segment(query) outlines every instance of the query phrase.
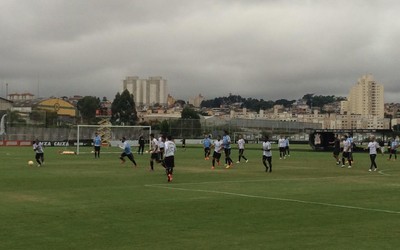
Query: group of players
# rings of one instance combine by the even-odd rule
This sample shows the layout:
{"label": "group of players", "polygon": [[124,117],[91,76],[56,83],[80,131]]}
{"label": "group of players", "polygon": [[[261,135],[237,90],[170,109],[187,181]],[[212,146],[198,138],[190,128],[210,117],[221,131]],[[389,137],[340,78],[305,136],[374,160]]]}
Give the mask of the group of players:
{"label": "group of players", "polygon": [[[348,168],[352,168],[352,165],[354,161],[353,157],[353,153],[355,146],[352,135],[351,134],[345,135],[341,138],[339,138],[339,134],[335,136],[335,140],[330,143],[334,145],[333,156],[336,160],[336,164],[341,166],[343,169],[348,163]],[[370,166],[369,171],[376,171],[377,169],[376,159],[378,148],[381,152],[383,156],[385,149],[385,147],[382,140],[380,144],[372,134],[369,139],[369,143],[365,149],[369,150],[370,162]],[[394,156],[394,160],[397,160],[397,149],[399,146],[399,138],[397,137],[389,140],[388,145],[389,156],[388,160],[392,160],[392,155]],[[342,156],[340,160],[340,153],[342,153]]]}
{"label": "group of players", "polygon": [[[176,146],[171,136],[167,136],[161,135],[157,140],[154,135],[155,134],[150,134],[150,148],[151,146],[150,155],[150,170],[154,172],[154,162],[161,164],[165,168],[168,182],[171,182],[173,178],[173,169],[175,165],[174,161],[174,157],[176,149]],[[134,158],[130,143],[129,143],[124,136],[121,140],[122,144],[120,147],[123,151],[120,156],[121,164],[125,163],[125,157],[127,157],[132,163],[134,167],[137,167],[137,164]],[[94,148],[95,158],[100,158],[101,136],[96,132],[93,140]],[[138,142],[138,154],[143,155],[145,144],[144,136],[140,136]]]}
{"label": "group of players", "polygon": [[[225,130],[223,136],[217,136],[216,140],[212,141],[209,135],[206,135],[203,141],[204,155],[205,160],[209,160],[211,153],[211,149],[214,149],[212,157],[212,165],[211,169],[215,170],[216,164],[220,166],[220,159],[223,151],[225,156],[225,168],[229,169],[229,168],[233,167],[233,162],[231,158],[231,139],[229,135],[228,131]],[[262,146],[263,155],[262,160],[266,172],[272,172],[272,160],[271,143],[268,136],[264,136]],[[281,136],[278,142],[280,155],[280,159],[286,159],[286,156],[290,156],[289,143],[288,138]],[[247,164],[248,160],[244,155],[245,145],[245,141],[241,135],[239,135],[237,142],[239,152],[238,155],[238,161],[235,163],[240,163],[243,158]]]}
{"label": "group of players", "polygon": [[[209,160],[211,153],[211,149],[214,148],[212,159],[212,165],[211,169],[215,169],[216,162],[220,166],[220,159],[223,151],[225,155],[225,167],[228,169],[233,167],[233,161],[231,157],[231,139],[229,135],[228,131],[225,130],[222,138],[218,135],[216,140],[212,141],[210,136],[206,135],[203,141],[204,155],[205,160]],[[242,140],[241,147],[242,149],[239,154],[239,158],[237,162],[239,164],[242,157],[247,163],[248,159],[243,155],[244,151],[244,141],[241,137],[239,140]]]}
{"label": "group of players", "polygon": [[[175,166],[174,157],[176,149],[175,143],[171,136],[161,135],[157,140],[154,135],[155,134],[150,134],[150,171],[154,171],[154,164],[157,163],[161,164],[165,169],[167,177],[167,181],[171,182],[173,178],[173,170]],[[125,136],[122,139],[123,144],[120,149],[124,149],[120,157],[121,163],[125,162],[124,158],[127,157],[133,163],[136,168],[137,165],[133,156],[130,144],[127,142]],[[143,137],[141,137],[143,141],[141,143],[141,139],[139,139],[139,143],[138,154],[143,154],[144,142]]]}
{"label": "group of players", "polygon": [[[154,163],[159,163],[165,168],[168,182],[171,182],[173,178],[174,158],[176,146],[171,136],[166,136],[162,135],[157,139],[151,133],[150,150],[150,170],[154,172]],[[212,165],[211,169],[215,169],[216,165],[220,166],[220,161],[223,151],[225,156],[225,168],[229,169],[233,167],[233,161],[231,157],[231,139],[226,129],[223,136],[217,136],[216,140],[212,141],[209,135],[204,138],[203,143],[205,160],[209,160],[212,148],[214,149],[212,157]],[[352,136],[351,135],[345,135],[341,138],[337,135],[332,143],[334,147],[333,155],[337,165],[341,165],[343,169],[348,163],[348,168],[351,168],[354,161],[353,157],[354,143]],[[266,172],[272,172],[272,162],[271,143],[268,136],[264,136],[262,146],[263,156],[262,161]],[[368,171],[377,170],[376,158],[377,150],[380,149],[384,154],[384,146],[379,144],[376,140],[374,136],[371,136],[367,148],[369,152],[371,164]],[[125,163],[126,156],[133,164],[136,168],[137,164],[132,153],[131,147],[124,136],[121,140],[123,144],[120,147],[123,151],[120,156],[121,163]],[[44,164],[44,155],[43,144],[37,138],[33,145],[33,149],[36,153],[35,158],[39,168]],[[278,142],[280,159],[286,159],[286,156],[290,156],[289,145],[289,139],[281,136]],[[397,158],[397,148],[400,146],[398,137],[388,141],[389,156],[388,160],[391,160],[393,155],[395,161]],[[248,160],[244,155],[245,145],[245,141],[240,134],[237,143],[239,151],[237,163],[240,163],[242,158],[247,164]],[[101,137],[97,132],[93,140],[95,158],[100,158]],[[139,148],[138,153],[143,155],[144,141],[143,136],[139,141]],[[340,159],[340,153],[342,154]]]}
{"label": "group of players", "polygon": [[[154,164],[159,163],[165,168],[168,182],[171,182],[173,178],[174,158],[176,146],[171,136],[160,135],[158,139],[155,138],[154,134],[150,134],[150,170],[154,172]],[[205,159],[208,160],[211,153],[211,148],[215,149],[214,150],[212,158],[212,169],[215,169],[216,162],[220,166],[220,159],[223,151],[225,155],[225,168],[229,169],[229,168],[233,167],[233,161],[231,157],[231,139],[228,132],[225,129],[223,137],[219,136],[212,142],[210,136],[206,136],[203,141]],[[271,143],[266,135],[262,144],[263,156],[263,164],[268,172],[272,172],[272,162]],[[121,140],[122,144],[120,147],[123,150],[120,156],[121,164],[126,162],[125,157],[127,157],[132,163],[134,167],[138,167],[133,155],[130,143],[129,143],[124,136]],[[38,164],[38,167],[44,164],[44,155],[43,144],[37,138],[33,145],[33,148],[36,154],[35,158]],[[289,152],[289,140],[282,137],[278,140],[280,155],[280,159],[284,158],[285,159]],[[236,163],[240,163],[242,158],[247,164],[248,160],[244,155],[245,145],[245,141],[240,134],[237,143],[239,151],[238,160]],[[100,154],[102,139],[98,132],[96,132],[93,141],[95,158],[100,158]],[[139,143],[138,154],[143,154],[144,144],[144,139],[142,135],[138,141]]]}
{"label": "group of players", "polygon": [[[175,166],[174,158],[176,146],[171,136],[160,135],[158,139],[155,138],[154,134],[150,134],[150,170],[154,172],[154,164],[157,163],[162,165],[165,169],[167,177],[167,181],[171,182],[173,178],[173,170]],[[231,157],[231,139],[228,132],[225,129],[223,137],[219,136],[213,142],[210,135],[206,135],[202,142],[204,150],[204,160],[210,160],[211,151],[213,148],[212,165],[211,169],[215,170],[216,164],[220,166],[220,161],[223,151],[225,158],[225,169],[233,168],[233,161]],[[351,168],[354,161],[353,157],[354,143],[352,134],[341,136],[336,135],[334,141],[330,143],[334,145],[333,156],[336,160],[336,164],[344,168],[348,163],[348,168]],[[385,147],[382,143],[378,143],[374,136],[370,136],[370,141],[366,148],[369,152],[371,162],[369,171],[376,171],[378,167],[375,160],[379,148],[384,155]],[[262,144],[262,152],[263,150],[262,161],[266,172],[272,172],[272,160],[271,143],[268,136],[264,136]],[[132,152],[130,144],[124,136],[121,140],[122,144],[120,147],[123,151],[120,156],[121,163],[125,163],[125,156],[132,162],[134,167],[138,167]],[[43,143],[36,139],[33,144],[33,149],[35,152],[35,159],[39,167],[44,164],[44,148]],[[289,145],[289,139],[281,136],[278,141],[280,159],[286,159],[286,156],[290,156]],[[397,149],[400,145],[398,137],[388,140],[389,161],[394,155],[394,160],[397,160]],[[237,141],[239,153],[237,163],[240,163],[242,158],[247,163],[249,160],[244,156],[245,146],[245,141],[240,134]],[[96,132],[93,141],[95,158],[100,158],[101,136]],[[143,154],[145,141],[142,135],[137,142],[139,142],[138,154]]]}
{"label": "group of players", "polygon": [[[152,133],[151,136],[151,142],[150,170],[154,172],[154,162],[159,163],[165,168],[166,173],[168,182],[171,182],[173,178],[173,169],[175,165],[174,161],[174,157],[176,149],[176,146],[171,136],[167,136],[161,135],[158,141]],[[137,164],[134,158],[130,143],[122,136],[120,148],[123,150],[119,158],[122,164],[126,162],[125,157],[127,157],[132,163],[134,167],[137,167]],[[44,164],[44,147],[43,143],[36,139],[33,144],[33,149],[35,153],[35,159],[38,164],[38,168]],[[101,145],[102,141],[101,136],[97,131],[93,139],[94,151],[94,158],[100,158]],[[138,154],[143,154],[144,144],[144,139],[142,135],[139,139],[139,143]]]}
{"label": "group of players", "polygon": [[[167,136],[161,135],[157,140],[153,134],[150,135],[150,170],[154,172],[154,163],[160,164],[165,168],[168,182],[172,181],[173,178],[174,158],[176,146],[171,136]],[[204,154],[205,161],[210,159],[211,151],[213,148],[212,165],[211,169],[215,169],[216,165],[220,166],[220,161],[223,151],[225,158],[225,169],[233,168],[233,161],[231,157],[231,139],[226,129],[223,136],[218,136],[213,142],[208,134],[203,140]],[[353,157],[354,145],[353,137],[350,133],[349,135],[345,135],[341,138],[337,135],[332,143],[334,147],[333,155],[337,165],[341,165],[342,169],[347,164],[350,169],[354,161]],[[368,171],[376,171],[377,167],[376,160],[377,150],[380,149],[383,155],[385,146],[377,142],[374,136],[371,136],[367,148],[369,152],[371,164]],[[271,143],[268,136],[264,136],[262,147],[263,154],[262,161],[266,172],[272,172],[272,162]],[[123,151],[120,156],[121,163],[125,163],[125,156],[132,162],[134,167],[138,167],[132,152],[130,144],[124,136],[121,140],[122,144],[120,147]],[[33,149],[36,153],[35,158],[39,168],[44,164],[44,148],[43,144],[37,138],[33,145]],[[289,145],[289,139],[281,136],[278,141],[280,159],[286,159],[286,156],[290,156]],[[389,156],[388,160],[397,159],[397,149],[399,146],[399,137],[389,139],[388,146]],[[239,153],[237,163],[240,163],[242,158],[247,164],[248,160],[244,154],[245,146],[245,141],[240,134],[237,141]],[[95,158],[100,158],[101,136],[96,132],[93,141]],[[139,145],[138,154],[143,154],[144,144],[143,135],[139,139]]]}

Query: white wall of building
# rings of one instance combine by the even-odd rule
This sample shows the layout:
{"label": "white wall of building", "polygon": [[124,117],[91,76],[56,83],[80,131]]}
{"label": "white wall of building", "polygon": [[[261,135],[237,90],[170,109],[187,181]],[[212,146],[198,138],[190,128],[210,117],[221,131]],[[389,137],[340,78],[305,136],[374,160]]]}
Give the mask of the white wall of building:
{"label": "white wall of building", "polygon": [[133,95],[136,106],[149,106],[158,103],[162,105],[167,105],[167,81],[161,77],[149,77],[149,79],[140,79],[136,76],[128,76],[123,82],[123,90],[127,89]]}

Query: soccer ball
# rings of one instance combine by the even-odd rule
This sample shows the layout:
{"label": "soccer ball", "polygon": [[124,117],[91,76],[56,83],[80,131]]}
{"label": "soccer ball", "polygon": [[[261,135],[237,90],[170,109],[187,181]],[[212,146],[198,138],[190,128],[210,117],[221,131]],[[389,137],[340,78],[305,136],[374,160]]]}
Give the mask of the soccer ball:
{"label": "soccer ball", "polygon": [[32,161],[28,161],[28,165],[31,166],[35,163]]}

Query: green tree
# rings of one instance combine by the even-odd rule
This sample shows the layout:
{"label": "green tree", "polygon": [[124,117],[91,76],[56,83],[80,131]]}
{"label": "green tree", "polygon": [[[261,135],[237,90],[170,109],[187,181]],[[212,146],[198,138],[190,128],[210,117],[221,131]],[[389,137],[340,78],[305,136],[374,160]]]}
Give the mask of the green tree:
{"label": "green tree", "polygon": [[198,113],[194,110],[192,108],[186,107],[182,109],[181,118],[184,119],[200,119],[200,117]]}
{"label": "green tree", "polygon": [[247,108],[248,110],[252,110],[258,112],[262,109],[265,110],[265,109],[269,109],[273,107],[274,103],[273,101],[264,101],[262,98],[261,100],[250,98],[246,98],[248,99],[244,100],[243,106]]}
{"label": "green tree", "polygon": [[96,110],[100,108],[100,99],[97,97],[90,96],[86,96],[79,100],[77,104],[77,108],[79,111],[84,123],[90,124],[91,123],[95,120],[96,114]]}
{"label": "green tree", "polygon": [[179,100],[181,99],[177,100],[176,99],[175,104],[178,104],[182,107],[184,107],[186,103],[184,100]]}
{"label": "green tree", "polygon": [[304,100],[305,100],[307,105],[311,105],[310,104],[314,95],[313,93],[307,93],[309,94],[305,94],[302,98]]}
{"label": "green tree", "polygon": [[111,107],[112,114],[111,121],[113,124],[122,125],[134,125],[138,119],[137,116],[136,108],[133,95],[129,93],[129,91],[125,89],[120,95],[119,91],[116,95]]}
{"label": "green tree", "polygon": [[170,133],[170,126],[168,121],[167,120],[163,120],[160,124],[160,132],[165,135]]}
{"label": "green tree", "polygon": [[329,96],[321,96],[323,95],[316,96],[313,94],[305,94],[302,99],[306,101],[306,104],[310,106],[311,107],[317,107],[322,108],[324,105],[332,103],[343,100],[345,100],[345,98],[343,97],[337,97],[333,95]]}
{"label": "green tree", "polygon": [[274,104],[278,105],[282,105],[287,108],[291,106],[295,101],[294,100],[290,101],[289,101],[285,99],[280,99],[274,102],[276,103]]}

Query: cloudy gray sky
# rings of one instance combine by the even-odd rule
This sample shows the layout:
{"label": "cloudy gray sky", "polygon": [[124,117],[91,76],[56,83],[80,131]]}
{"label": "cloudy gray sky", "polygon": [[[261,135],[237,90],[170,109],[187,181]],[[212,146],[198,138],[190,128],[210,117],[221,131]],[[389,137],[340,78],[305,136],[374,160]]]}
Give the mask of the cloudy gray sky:
{"label": "cloudy gray sky", "polygon": [[143,79],[152,76],[161,76],[168,80],[169,93],[176,98],[183,99],[202,93],[206,99],[233,94],[267,100],[296,99],[308,94],[346,96],[359,77],[367,73],[373,74],[376,81],[385,86],[385,102],[400,102],[400,63],[400,1],[318,0],[145,0],[0,0],[0,95],[5,98],[8,83],[8,93],[29,92],[41,96],[59,96],[88,95],[113,98],[122,87],[122,80],[127,76],[138,76]]}

